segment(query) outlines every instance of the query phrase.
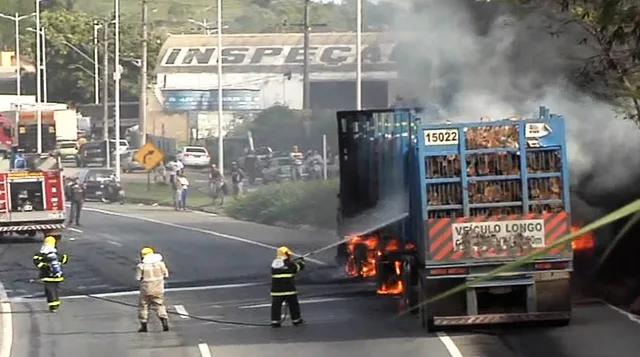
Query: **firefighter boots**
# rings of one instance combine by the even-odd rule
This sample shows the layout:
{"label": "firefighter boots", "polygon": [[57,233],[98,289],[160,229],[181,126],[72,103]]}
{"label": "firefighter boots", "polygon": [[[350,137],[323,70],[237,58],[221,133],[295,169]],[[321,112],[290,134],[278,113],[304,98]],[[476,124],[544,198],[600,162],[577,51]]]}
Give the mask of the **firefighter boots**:
{"label": "firefighter boots", "polygon": [[169,331],[169,327],[168,320],[167,318],[162,318],[161,320],[163,331]]}
{"label": "firefighter boots", "polygon": [[146,322],[142,322],[140,323],[140,327],[138,331],[139,332],[148,332],[148,326]]}

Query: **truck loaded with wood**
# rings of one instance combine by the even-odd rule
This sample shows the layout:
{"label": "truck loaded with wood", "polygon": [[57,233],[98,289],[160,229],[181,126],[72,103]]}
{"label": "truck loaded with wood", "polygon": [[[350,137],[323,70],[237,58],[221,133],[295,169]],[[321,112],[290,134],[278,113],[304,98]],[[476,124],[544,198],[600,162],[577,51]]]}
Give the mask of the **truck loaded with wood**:
{"label": "truck loaded with wood", "polygon": [[[553,249],[511,272],[475,284],[472,279],[485,275],[491,270],[548,246],[572,230],[565,120],[542,106],[532,118],[513,117],[502,120],[482,119],[476,122],[454,123],[442,120],[429,110],[395,109],[338,112],[340,175],[338,226],[340,238],[352,237],[338,246],[337,259],[343,264],[348,275],[376,280],[378,294],[399,295],[407,308],[419,315],[422,326],[429,331],[441,326],[546,321],[561,325],[569,323],[571,316],[571,297],[570,278],[573,270],[574,250],[587,251],[593,247],[593,236],[587,236]],[[421,303],[463,284],[467,284],[465,289],[428,304]]]}

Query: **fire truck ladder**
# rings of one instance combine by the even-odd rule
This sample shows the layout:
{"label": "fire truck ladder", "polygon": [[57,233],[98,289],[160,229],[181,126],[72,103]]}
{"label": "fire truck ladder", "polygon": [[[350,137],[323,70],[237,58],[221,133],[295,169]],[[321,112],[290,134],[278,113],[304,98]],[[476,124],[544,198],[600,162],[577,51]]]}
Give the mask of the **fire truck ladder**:
{"label": "fire truck ladder", "polygon": [[7,214],[9,213],[8,198],[8,188],[7,177],[8,176],[4,175],[0,177],[0,215]]}

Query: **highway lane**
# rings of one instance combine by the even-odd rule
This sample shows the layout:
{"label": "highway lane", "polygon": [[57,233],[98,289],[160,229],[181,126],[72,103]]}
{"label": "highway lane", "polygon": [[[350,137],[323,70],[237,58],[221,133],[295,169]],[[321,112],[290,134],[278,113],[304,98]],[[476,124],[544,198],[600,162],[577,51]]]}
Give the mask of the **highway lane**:
{"label": "highway lane", "polygon": [[489,329],[485,333],[465,334],[452,334],[452,339],[459,348],[464,357],[606,357],[639,355],[640,347],[640,322],[636,316],[634,321],[628,314],[617,310],[603,303],[598,303],[574,307],[573,319],[569,326],[558,328],[539,327],[521,328],[511,328],[506,327]]}
{"label": "highway lane", "polygon": [[[80,296],[65,298],[58,316],[42,312],[44,305],[41,299],[13,299],[14,357],[90,355],[97,357],[117,355],[128,356],[200,356],[198,345],[205,344],[214,356],[240,357],[249,354],[264,356],[281,355],[283,348],[313,357],[317,357],[346,352],[357,357],[378,356],[400,353],[409,357],[597,357],[638,354],[640,325],[605,305],[576,307],[573,325],[556,329],[507,328],[467,333],[448,332],[461,354],[452,354],[437,336],[423,334],[413,317],[393,319],[399,307],[395,299],[360,292],[362,285],[333,285],[301,284],[302,312],[309,324],[299,328],[288,326],[278,330],[262,327],[225,326],[192,318],[172,317],[173,331],[168,334],[154,332],[142,336],[134,332],[137,327],[135,308]],[[144,244],[154,244],[165,255],[174,273],[169,285],[176,284],[167,294],[167,301],[176,311],[178,306],[189,313],[207,318],[235,320],[262,324],[268,322],[268,289],[266,285],[231,288],[180,289],[184,285],[198,285],[264,279],[274,252],[264,247],[193,230],[193,225],[266,244],[277,245],[279,241],[294,243],[302,252],[322,245],[321,233],[317,241],[299,240],[317,233],[299,232],[257,225],[191,212],[175,212],[147,206],[109,206],[91,204],[87,206],[116,211],[117,215],[86,211],[81,232],[68,232],[76,239],[64,241],[64,248],[73,256],[66,273],[71,277],[65,285],[76,291],[66,293],[77,296],[80,291],[105,292],[121,288],[133,288],[132,275],[139,247]],[[17,277],[33,277],[30,258],[40,242],[26,242],[0,246],[0,279],[13,297],[40,291],[39,284],[7,283]],[[136,296],[126,293],[110,298],[135,305]],[[310,272],[322,266],[309,264]],[[148,218],[166,223],[152,223]],[[154,331],[159,329],[154,319]]]}
{"label": "highway lane", "polygon": [[[202,233],[203,230],[210,232],[210,238],[231,241],[235,240],[250,246],[260,246],[268,250],[282,245],[286,245],[296,252],[301,253],[310,252],[336,242],[338,237],[332,233],[317,231],[302,231],[282,228],[241,221],[222,216],[200,212],[177,212],[170,207],[156,206],[147,206],[134,204],[116,205],[106,205],[98,203],[88,203],[85,207],[104,212],[114,212],[113,217],[121,217],[135,215],[137,221],[141,219],[154,224],[162,224],[166,227],[174,228],[178,226],[189,232]],[[313,257],[326,263],[333,264],[333,259],[335,255],[335,249],[331,249]]]}

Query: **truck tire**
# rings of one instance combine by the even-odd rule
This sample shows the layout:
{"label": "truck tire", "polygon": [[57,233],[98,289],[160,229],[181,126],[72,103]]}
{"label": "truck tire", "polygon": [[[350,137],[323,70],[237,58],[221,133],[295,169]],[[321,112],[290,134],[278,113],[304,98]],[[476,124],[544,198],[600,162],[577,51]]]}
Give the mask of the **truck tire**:
{"label": "truck tire", "polygon": [[363,243],[359,243],[354,246],[354,259],[356,267],[358,271],[358,272],[362,272],[363,264],[363,263],[367,261],[368,249],[368,247]]}
{"label": "truck tire", "polygon": [[416,290],[416,285],[413,278],[413,261],[412,257],[403,257],[402,266],[403,300],[405,308],[409,310],[411,314],[415,315],[419,313],[418,309],[416,307],[418,304],[419,298],[419,294]]}
{"label": "truck tire", "polygon": [[429,316],[428,306],[423,302],[426,302],[429,297],[423,279],[419,279],[418,290],[419,294],[419,298],[420,304],[418,308],[420,322],[422,327],[426,332],[430,333],[435,331],[433,317]]}
{"label": "truck tire", "polygon": [[[571,281],[569,272],[559,272],[557,273],[541,273],[536,276],[536,290],[537,310],[541,312],[566,312],[569,317],[551,321],[547,324],[555,327],[562,327],[570,324],[572,311]],[[554,279],[554,274],[558,279]]]}
{"label": "truck tire", "polygon": [[35,237],[37,232],[35,231],[30,231],[27,233],[29,237]]}

